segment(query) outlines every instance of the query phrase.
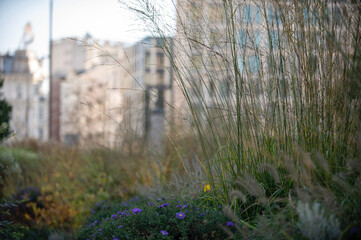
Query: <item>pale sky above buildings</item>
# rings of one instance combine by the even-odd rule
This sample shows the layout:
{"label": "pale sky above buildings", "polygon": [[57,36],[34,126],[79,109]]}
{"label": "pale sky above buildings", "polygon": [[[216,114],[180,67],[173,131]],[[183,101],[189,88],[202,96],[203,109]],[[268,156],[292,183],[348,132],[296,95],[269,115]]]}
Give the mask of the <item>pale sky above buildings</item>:
{"label": "pale sky above buildings", "polygon": [[[140,22],[135,20],[134,14],[122,8],[117,0],[53,0],[53,39],[55,40],[67,37],[84,37],[86,33],[90,34],[96,39],[102,40],[119,41],[129,43],[137,41],[148,35],[145,31]],[[49,34],[49,6],[50,0],[0,0],[0,54],[4,54],[7,52],[14,52],[18,47],[23,35],[25,26],[27,22],[31,23],[34,36],[34,42],[28,47],[35,51],[37,56],[47,58],[49,46],[48,44]],[[171,0],[154,0],[163,3]],[[172,6],[167,7],[168,11]]]}

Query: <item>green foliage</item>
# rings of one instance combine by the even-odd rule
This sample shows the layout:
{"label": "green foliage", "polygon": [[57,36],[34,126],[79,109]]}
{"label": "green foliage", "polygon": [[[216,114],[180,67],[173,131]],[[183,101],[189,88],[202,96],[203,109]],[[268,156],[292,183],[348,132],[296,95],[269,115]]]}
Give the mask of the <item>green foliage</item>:
{"label": "green foliage", "polygon": [[[0,155],[9,162],[14,162],[7,176],[3,191],[5,196],[9,198],[23,189],[32,187],[41,191],[37,202],[28,202],[26,207],[32,210],[30,214],[17,215],[18,219],[23,218],[28,225],[42,227],[46,226],[54,230],[59,229],[72,232],[83,222],[90,212],[91,207],[97,202],[121,197],[125,199],[134,194],[136,185],[149,185],[154,174],[158,172],[163,177],[162,171],[150,161],[144,161],[143,156],[128,156],[119,151],[113,151],[102,149],[75,149],[56,145],[19,143]],[[163,171],[167,173],[171,171],[170,167],[162,166]],[[39,207],[38,201],[42,203],[42,207]]]}
{"label": "green foliage", "polygon": [[[7,100],[1,99],[2,97],[0,94],[0,142],[7,138],[11,133],[9,126],[10,119],[12,108],[6,101]],[[1,78],[0,80],[0,89],[1,89],[3,85],[3,81]]]}
{"label": "green foliage", "polygon": [[24,229],[22,226],[13,223],[11,219],[11,212],[18,208],[18,206],[22,201],[13,201],[4,199],[3,195],[4,189],[7,183],[9,176],[13,171],[14,160],[8,150],[2,146],[0,146],[0,239],[22,239],[24,234],[22,233]]}
{"label": "green foliage", "polygon": [[17,208],[19,202],[14,202],[8,201],[6,202],[1,202],[0,205],[0,238],[3,239],[12,239],[16,240],[19,239],[23,239],[24,233],[23,235],[24,227],[21,226],[13,223],[10,219],[10,211]]}
{"label": "green foliage", "polygon": [[[79,232],[78,239],[176,239],[222,239],[226,238],[226,234],[219,225],[231,229],[231,226],[227,227],[226,224],[229,220],[223,214],[220,207],[215,205],[204,206],[199,200],[195,200],[186,202],[180,201],[174,198],[168,199],[159,199],[152,202],[146,199],[140,199],[134,198],[127,202],[98,203],[97,207],[93,209],[93,213],[87,222],[87,226],[81,227]],[[162,235],[162,231],[166,231],[168,235]]]}

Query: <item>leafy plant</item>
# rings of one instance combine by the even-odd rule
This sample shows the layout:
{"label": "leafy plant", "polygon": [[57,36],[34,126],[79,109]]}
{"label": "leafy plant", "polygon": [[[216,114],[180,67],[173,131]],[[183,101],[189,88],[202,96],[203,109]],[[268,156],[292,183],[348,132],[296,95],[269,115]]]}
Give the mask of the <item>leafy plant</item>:
{"label": "leafy plant", "polygon": [[[10,136],[11,132],[9,126],[10,119],[11,115],[12,107],[8,104],[6,100],[2,99],[0,99],[0,142],[1,142],[9,136]],[[0,79],[0,90],[2,87],[4,82],[3,79]],[[2,98],[2,94],[1,93],[0,98]]]}
{"label": "leafy plant", "polygon": [[224,239],[226,235],[220,226],[231,229],[235,226],[233,223],[222,214],[220,206],[212,205],[205,205],[198,199],[185,202],[182,200],[178,200],[174,197],[169,199],[159,199],[155,201],[151,201],[145,198],[140,199],[137,197],[125,202],[108,202],[98,203],[88,221],[86,226],[82,226],[79,232],[78,239],[175,239]]}

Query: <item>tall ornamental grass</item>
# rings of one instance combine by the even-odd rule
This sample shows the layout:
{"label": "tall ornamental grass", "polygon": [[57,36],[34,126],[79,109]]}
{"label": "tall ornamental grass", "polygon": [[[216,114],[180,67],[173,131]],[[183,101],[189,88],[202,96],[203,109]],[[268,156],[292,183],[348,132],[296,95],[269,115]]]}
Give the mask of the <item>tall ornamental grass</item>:
{"label": "tall ornamental grass", "polygon": [[[234,182],[247,173],[261,180],[262,176],[257,169],[262,165],[269,164],[278,170],[288,168],[286,159],[296,160],[296,169],[301,169],[306,155],[313,159],[320,155],[327,163],[331,176],[345,170],[347,159],[354,159],[358,153],[356,135],[360,128],[361,98],[361,83],[359,79],[360,65],[360,36],[361,4],[357,1],[292,1],[270,0],[248,1],[240,0],[198,1],[188,0],[168,1],[169,5],[160,5],[155,1],[147,0],[119,1],[134,12],[156,36],[162,37],[164,41],[164,51],[170,57],[175,77],[180,95],[188,105],[185,109],[175,106],[184,119],[189,119],[189,130],[194,133],[204,154],[196,156],[206,173],[216,199],[224,203],[231,203],[230,195],[235,186]],[[278,187],[285,196],[293,186],[283,174],[281,178],[282,185],[271,186],[262,184],[261,189],[271,193]],[[176,13],[175,26],[163,20],[165,14],[173,7]],[[167,34],[176,32],[174,46],[167,42]],[[318,174],[326,185],[331,184],[331,177]]]}

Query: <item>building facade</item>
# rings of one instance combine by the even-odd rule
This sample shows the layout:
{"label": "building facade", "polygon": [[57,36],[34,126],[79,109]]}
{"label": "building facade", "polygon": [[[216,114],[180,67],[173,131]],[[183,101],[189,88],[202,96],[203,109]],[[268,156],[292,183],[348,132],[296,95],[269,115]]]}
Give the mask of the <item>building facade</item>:
{"label": "building facade", "polygon": [[[246,1],[180,0],[177,4],[177,34],[175,42],[175,62],[182,76],[176,80],[188,87],[190,96],[195,108],[199,105],[201,109],[216,107],[221,108],[236,108],[238,95],[242,95],[242,99],[263,111],[278,101],[287,101],[293,103],[289,97],[291,92],[286,89],[295,79],[301,83],[300,88],[296,91],[304,91],[302,85],[303,79],[309,79],[320,80],[332,70],[331,64],[344,64],[340,60],[342,53],[350,52],[351,40],[353,38],[344,21],[347,12],[352,12],[352,5],[344,1],[303,1],[299,2],[267,0]],[[319,61],[329,58],[330,65],[320,65]],[[330,45],[331,41],[339,44],[340,50]],[[277,93],[273,91],[278,85],[283,90]],[[250,99],[250,92],[255,95]],[[308,71],[310,67],[314,71]]]}
{"label": "building facade", "polygon": [[158,39],[149,37],[135,44],[128,46],[120,44],[101,43],[89,38],[76,41],[68,39],[54,42],[53,47],[53,55],[54,61],[53,68],[53,108],[53,138],[70,145],[77,144],[83,145],[96,144],[111,147],[127,147],[131,149],[137,147],[150,137],[157,146],[161,146],[166,127],[164,116],[170,111],[166,104],[171,101],[171,93],[172,85],[171,81],[170,62],[163,52]]}
{"label": "building facade", "polygon": [[17,50],[14,55],[7,54],[3,56],[0,56],[0,78],[4,79],[3,89],[1,89],[3,95],[6,100],[12,107],[12,114],[10,123],[10,127],[15,133],[13,139],[21,139],[32,138],[44,141],[48,140],[48,99],[43,75],[40,62],[32,51],[26,50]]}

